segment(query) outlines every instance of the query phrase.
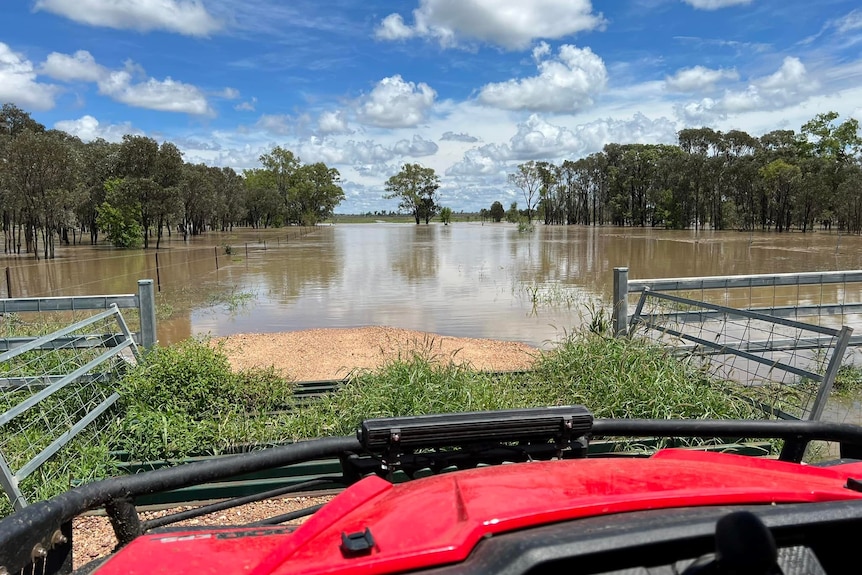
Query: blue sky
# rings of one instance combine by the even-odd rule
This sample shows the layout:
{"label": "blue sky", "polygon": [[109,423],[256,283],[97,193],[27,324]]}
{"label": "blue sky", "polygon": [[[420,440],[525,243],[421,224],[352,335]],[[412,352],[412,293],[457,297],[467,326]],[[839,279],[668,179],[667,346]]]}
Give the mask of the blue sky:
{"label": "blue sky", "polygon": [[680,128],[707,126],[722,130],[743,129],[756,136],[774,129],[796,129],[817,113],[831,110],[862,121],[862,11],[857,0],[427,0],[354,2],[317,0],[1,0],[0,15],[0,102],[15,102],[41,122],[89,140],[99,136],[115,142],[128,132],[176,142],[187,160],[242,169],[257,167],[259,155],[277,144],[292,150],[305,162],[323,161],[340,171],[347,199],[336,211],[346,213],[396,209],[396,201],[382,199],[384,181],[408,161],[433,167],[441,177],[441,202],[459,212],[519,200],[519,194],[506,183],[506,176],[522,161],[576,159],[601,149],[605,143],[673,143]]}

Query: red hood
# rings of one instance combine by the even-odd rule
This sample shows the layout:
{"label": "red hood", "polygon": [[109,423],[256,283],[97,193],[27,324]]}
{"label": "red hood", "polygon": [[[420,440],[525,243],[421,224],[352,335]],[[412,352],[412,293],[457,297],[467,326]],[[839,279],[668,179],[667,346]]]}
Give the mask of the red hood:
{"label": "red hood", "polygon": [[[463,560],[483,536],[594,515],[663,508],[728,504],[798,503],[862,498],[862,494],[845,488],[848,477],[862,477],[862,463],[823,468],[742,456],[667,449],[647,459],[614,458],[522,463],[456,472],[394,485],[376,477],[365,478],[343,492],[293,532],[240,528],[147,535],[138,538],[100,568],[99,575],[146,573],[244,574],[257,575],[318,574],[360,569],[369,575],[430,567]],[[369,529],[375,544],[368,554],[346,557],[341,549],[342,533],[351,534]]]}

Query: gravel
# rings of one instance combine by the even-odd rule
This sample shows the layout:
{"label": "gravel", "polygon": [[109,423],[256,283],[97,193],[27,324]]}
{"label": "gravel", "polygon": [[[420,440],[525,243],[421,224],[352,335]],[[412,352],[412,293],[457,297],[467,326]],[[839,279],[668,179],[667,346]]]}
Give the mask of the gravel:
{"label": "gravel", "polygon": [[[261,334],[240,334],[212,340],[215,345],[222,345],[234,370],[274,366],[284,376],[296,381],[342,379],[355,370],[373,369],[403,354],[417,352],[426,353],[438,361],[464,364],[480,370],[497,371],[513,371],[529,369],[540,350],[522,343],[472,338],[458,338],[388,327],[375,326],[351,329],[327,329]],[[332,495],[281,498],[254,503],[176,524],[196,526],[236,524],[246,523],[315,505],[330,500]],[[75,568],[109,554],[117,543],[107,517],[88,514],[73,521],[73,556]],[[143,511],[139,515],[143,521],[163,515],[172,510]],[[194,506],[183,506],[172,511],[189,509]]]}

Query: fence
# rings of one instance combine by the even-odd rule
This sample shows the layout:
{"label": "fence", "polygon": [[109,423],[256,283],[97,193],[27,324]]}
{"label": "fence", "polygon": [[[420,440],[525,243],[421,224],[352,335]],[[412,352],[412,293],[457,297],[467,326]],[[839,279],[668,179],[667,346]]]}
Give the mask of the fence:
{"label": "fence", "polygon": [[[22,492],[21,483],[58,451],[92,424],[120,398],[113,386],[130,361],[137,360],[138,350],[133,337],[118,308],[114,303],[109,309],[47,335],[17,345],[0,354],[0,389],[0,482],[16,511],[26,506],[28,497]],[[42,473],[44,479],[62,479],[63,472],[54,471]],[[35,487],[29,497],[36,495]],[[91,428],[89,433],[100,433]]]}
{"label": "fence", "polygon": [[[852,324],[860,325],[862,310],[862,270],[851,271],[628,280],[628,268],[615,268],[614,276],[613,330],[618,335],[640,333],[692,356],[715,376],[743,386],[742,394],[769,415],[787,419],[819,419],[827,410],[827,400],[848,346],[862,346],[862,337],[852,335]],[[848,420],[852,408],[831,406],[827,419]],[[640,294],[635,312],[628,318],[629,298],[633,294]]]}
{"label": "fence", "polygon": [[[157,342],[154,287],[152,279],[138,280],[138,294],[30,298],[14,298],[0,299],[0,315],[15,313],[93,310],[108,310],[113,305],[121,309],[137,308],[139,312],[140,331],[134,334],[135,341],[147,350]],[[0,353],[34,341],[33,337],[10,337],[0,337]],[[65,340],[59,340],[43,343],[47,346],[66,345]]]}
{"label": "fence", "polygon": [[629,333],[639,332],[699,360],[715,379],[730,382],[734,393],[748,400],[768,415],[784,419],[820,419],[833,386],[852,332],[847,326],[837,329],[808,324],[757,312],[736,309],[673,295],[644,290],[632,317]]}
{"label": "fence", "polygon": [[[767,314],[776,317],[791,318],[817,324],[838,327],[844,324],[862,326],[862,270],[842,271],[695,277],[629,280],[627,267],[614,268],[613,287],[613,327],[615,335],[627,334],[629,324],[628,301],[630,294],[639,294],[648,289],[654,292],[698,293],[700,300]],[[862,334],[851,338],[849,345],[854,346],[862,345]],[[782,302],[795,301],[791,306]]]}

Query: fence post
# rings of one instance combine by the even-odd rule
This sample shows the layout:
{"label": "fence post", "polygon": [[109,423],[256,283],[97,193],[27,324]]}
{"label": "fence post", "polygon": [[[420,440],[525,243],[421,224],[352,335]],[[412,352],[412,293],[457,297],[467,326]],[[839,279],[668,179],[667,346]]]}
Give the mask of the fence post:
{"label": "fence post", "polygon": [[138,280],[138,296],[141,338],[140,344],[147,350],[151,349],[155,344],[157,340],[156,335],[156,324],[155,301],[153,285],[153,279]]}
{"label": "fence post", "polygon": [[614,335],[618,337],[626,335],[628,331],[627,326],[627,317],[628,267],[618,267],[614,268],[613,283],[613,299],[612,322]]}

